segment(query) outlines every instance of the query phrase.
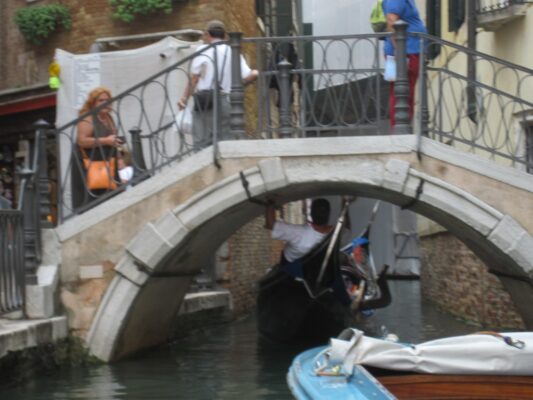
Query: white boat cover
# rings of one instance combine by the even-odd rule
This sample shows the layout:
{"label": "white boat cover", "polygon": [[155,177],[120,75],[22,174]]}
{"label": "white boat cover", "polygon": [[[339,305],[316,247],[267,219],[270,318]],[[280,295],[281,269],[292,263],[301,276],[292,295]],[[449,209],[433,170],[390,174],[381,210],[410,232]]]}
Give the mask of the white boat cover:
{"label": "white boat cover", "polygon": [[345,374],[352,375],[354,365],[359,364],[393,370],[437,374],[498,375],[533,375],[533,332],[521,332],[499,333],[492,332],[471,334],[434,340],[414,345],[394,342],[364,336],[364,332],[356,329],[347,329],[337,338],[331,338],[331,345],[328,349],[329,363],[340,363]]}

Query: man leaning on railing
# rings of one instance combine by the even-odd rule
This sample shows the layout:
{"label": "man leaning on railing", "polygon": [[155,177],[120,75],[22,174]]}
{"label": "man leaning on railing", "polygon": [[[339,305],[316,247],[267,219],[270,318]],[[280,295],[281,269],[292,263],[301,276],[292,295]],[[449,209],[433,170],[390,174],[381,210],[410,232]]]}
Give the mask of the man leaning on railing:
{"label": "man leaning on railing", "polygon": [[[239,139],[230,137],[230,114],[231,108],[229,95],[231,88],[231,49],[228,45],[224,44],[208,49],[193,59],[190,67],[191,75],[182,97],[177,104],[180,110],[185,108],[190,97],[194,96],[193,125],[192,129],[194,145],[198,147],[210,143],[212,138],[213,114],[213,93],[215,81],[220,89],[219,102],[220,127],[219,140]],[[213,20],[208,23],[206,29],[206,40],[208,44],[224,41],[226,35],[225,26],[221,21]],[[245,85],[255,81],[258,75],[258,71],[250,68],[242,55],[240,61],[242,79]],[[199,52],[209,45],[204,45],[198,48]],[[217,65],[215,69],[214,63],[216,59]]]}
{"label": "man leaning on railing", "polygon": [[[394,32],[393,25],[399,20],[404,20],[407,24],[407,32],[418,32],[427,33],[426,28],[420,17],[419,13],[414,0],[383,0],[383,11],[386,17],[388,31]],[[409,110],[409,119],[412,120],[414,109],[415,86],[419,74],[420,46],[418,38],[408,34],[406,45],[407,59],[407,71],[409,90],[408,100]],[[394,91],[394,82],[391,81],[389,98],[390,122],[391,127],[395,126],[396,97]],[[395,56],[396,43],[394,36],[386,37],[384,48],[385,56]]]}

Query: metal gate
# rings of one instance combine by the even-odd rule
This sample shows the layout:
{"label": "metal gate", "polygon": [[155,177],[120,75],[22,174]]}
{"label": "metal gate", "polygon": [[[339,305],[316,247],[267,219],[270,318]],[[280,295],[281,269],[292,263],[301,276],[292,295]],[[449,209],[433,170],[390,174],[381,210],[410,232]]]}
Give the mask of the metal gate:
{"label": "metal gate", "polygon": [[0,210],[0,315],[22,309],[24,304],[24,276],[25,272],[24,259],[24,237],[23,212],[18,210]]}

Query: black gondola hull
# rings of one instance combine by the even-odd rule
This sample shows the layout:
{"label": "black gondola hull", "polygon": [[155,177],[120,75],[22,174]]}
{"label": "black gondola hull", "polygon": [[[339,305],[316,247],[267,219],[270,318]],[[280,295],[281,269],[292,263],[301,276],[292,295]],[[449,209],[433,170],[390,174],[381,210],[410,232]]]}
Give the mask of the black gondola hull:
{"label": "black gondola hull", "polygon": [[265,337],[273,341],[289,343],[304,341],[310,341],[320,343],[325,342],[331,337],[336,335],[353,321],[353,314],[348,307],[340,303],[336,295],[331,291],[322,294],[315,299],[310,296],[303,283],[296,280],[277,266],[260,282],[257,301],[258,319],[258,331]]}

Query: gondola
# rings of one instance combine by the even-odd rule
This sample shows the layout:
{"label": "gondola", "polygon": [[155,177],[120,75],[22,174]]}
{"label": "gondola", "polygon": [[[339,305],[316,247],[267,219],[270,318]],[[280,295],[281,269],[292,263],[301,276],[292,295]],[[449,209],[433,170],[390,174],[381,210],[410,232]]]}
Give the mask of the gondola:
{"label": "gondola", "polygon": [[[324,342],[345,328],[354,325],[358,311],[388,306],[391,300],[386,278],[386,267],[377,278],[368,240],[373,218],[378,210],[376,206],[366,229],[351,244],[340,249],[340,231],[344,222],[344,216],[349,204],[346,202],[334,230],[307,255],[290,263],[281,263],[276,265],[260,280],[257,301],[257,310],[258,330],[262,336],[277,342]],[[354,258],[357,249],[363,256],[359,261]]]}

